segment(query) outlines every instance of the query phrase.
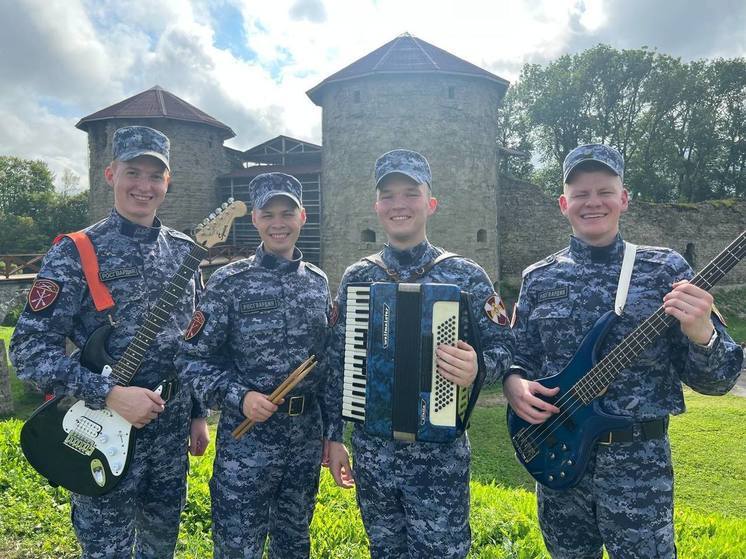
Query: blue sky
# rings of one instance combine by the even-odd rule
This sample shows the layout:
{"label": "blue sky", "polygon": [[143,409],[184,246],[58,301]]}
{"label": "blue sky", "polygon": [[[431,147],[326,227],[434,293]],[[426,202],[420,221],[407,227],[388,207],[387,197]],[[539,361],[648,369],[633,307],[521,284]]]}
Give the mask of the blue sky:
{"label": "blue sky", "polygon": [[82,117],[158,84],[230,126],[238,135],[226,144],[242,150],[280,134],[321,143],[321,111],[305,96],[306,91],[331,74],[406,31],[513,82],[526,62],[544,63],[566,53],[576,52],[603,42],[618,48],[637,48],[644,45],[684,59],[746,56],[746,4],[740,0],[487,0],[273,0],[160,0],[156,2],[113,0],[11,0],[0,5],[0,154],[44,160],[59,177],[67,168],[80,176],[83,188],[88,183],[86,134],[73,126]]}

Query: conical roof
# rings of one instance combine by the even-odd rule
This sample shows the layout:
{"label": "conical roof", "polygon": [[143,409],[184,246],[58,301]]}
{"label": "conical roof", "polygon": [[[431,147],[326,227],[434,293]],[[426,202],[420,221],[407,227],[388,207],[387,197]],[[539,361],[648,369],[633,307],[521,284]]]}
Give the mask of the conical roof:
{"label": "conical roof", "polygon": [[159,119],[163,118],[197,123],[214,127],[223,131],[224,139],[232,138],[236,135],[231,128],[166,90],[157,85],[149,89],[87,116],[81,119],[75,126],[82,130],[86,130],[89,123],[97,121],[122,118],[131,119]]}
{"label": "conical roof", "polygon": [[453,55],[446,51],[415,37],[406,32],[327,78],[306,93],[316,105],[321,105],[324,90],[329,84],[371,75],[390,74],[435,73],[469,76],[485,79],[493,82],[504,90],[509,86],[508,81],[479,67]]}

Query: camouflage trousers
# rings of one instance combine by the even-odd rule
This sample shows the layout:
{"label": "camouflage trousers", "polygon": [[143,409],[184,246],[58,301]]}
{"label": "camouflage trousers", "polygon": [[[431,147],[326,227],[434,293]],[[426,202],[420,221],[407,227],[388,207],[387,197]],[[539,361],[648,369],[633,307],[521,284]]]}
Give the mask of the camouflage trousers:
{"label": "camouflage trousers", "polygon": [[673,477],[669,441],[665,439],[598,445],[591,458],[588,469],[578,485],[568,490],[558,491],[537,484],[539,520],[546,546],[553,559],[601,559],[604,545],[611,559],[671,559],[676,557],[673,526]]}
{"label": "camouflage trousers", "polygon": [[470,449],[466,436],[448,444],[392,441],[368,435],[361,428],[355,428],[352,438],[357,499],[370,545],[370,556],[375,559],[423,558],[454,559],[466,557],[471,543],[469,519],[469,483]]}
{"label": "camouflage trousers", "polygon": [[104,495],[94,497],[72,494],[72,523],[82,550],[82,559],[125,559],[133,556],[139,559],[151,559],[172,558],[178,536],[180,516],[186,500],[186,480],[188,469],[187,443],[189,430],[188,409],[191,405],[188,391],[180,391],[178,399],[167,404],[167,410],[143,429],[137,430],[135,447],[129,468],[124,477],[112,491]]}
{"label": "camouflage trousers", "polygon": [[301,416],[292,417],[278,412],[265,422],[258,424],[238,441],[229,434],[236,424],[224,413],[225,421],[221,420],[217,451],[210,487],[212,507],[214,559],[260,559],[269,535],[269,557],[280,559],[308,558],[310,553],[309,527],[313,516],[320,475],[322,448],[320,413],[318,409]]}

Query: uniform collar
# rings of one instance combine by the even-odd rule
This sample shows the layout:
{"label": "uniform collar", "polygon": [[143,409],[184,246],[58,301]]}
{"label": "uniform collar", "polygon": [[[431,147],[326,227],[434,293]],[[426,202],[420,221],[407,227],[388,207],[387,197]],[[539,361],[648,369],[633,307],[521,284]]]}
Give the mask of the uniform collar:
{"label": "uniform collar", "polygon": [[624,242],[619,232],[612,243],[606,246],[600,247],[593,246],[573,235],[570,240],[570,251],[577,261],[587,261],[598,264],[606,264],[618,261],[624,255]]}
{"label": "uniform collar", "polygon": [[382,257],[388,267],[398,272],[404,270],[421,268],[430,262],[438,256],[438,250],[426,240],[411,248],[402,250],[395,248],[388,244],[384,246]]}
{"label": "uniform collar", "polygon": [[288,273],[297,271],[302,262],[303,254],[297,247],[294,247],[293,255],[290,260],[266,251],[262,243],[257,248],[255,254],[255,261],[261,266],[267,269],[276,270],[281,273]]}
{"label": "uniform collar", "polygon": [[122,216],[116,209],[112,209],[109,219],[113,227],[117,229],[122,235],[129,237],[141,242],[152,242],[157,239],[161,230],[161,221],[155,216],[152,226],[148,227],[134,223]]}

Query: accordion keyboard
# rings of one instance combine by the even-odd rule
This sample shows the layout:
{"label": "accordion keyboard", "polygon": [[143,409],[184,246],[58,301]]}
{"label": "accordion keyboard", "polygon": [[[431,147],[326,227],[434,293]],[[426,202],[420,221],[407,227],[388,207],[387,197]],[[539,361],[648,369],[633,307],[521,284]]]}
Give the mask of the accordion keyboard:
{"label": "accordion keyboard", "polygon": [[359,422],[363,422],[365,418],[366,358],[369,312],[370,286],[349,286],[347,295],[345,345],[344,360],[345,365],[344,374],[343,408],[342,415],[345,420]]}

